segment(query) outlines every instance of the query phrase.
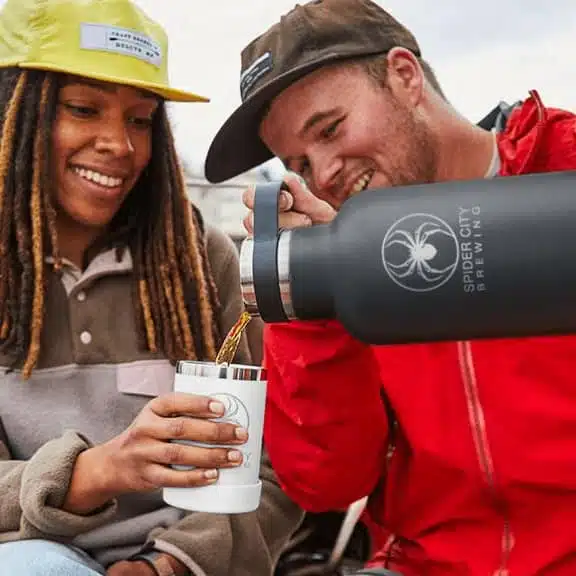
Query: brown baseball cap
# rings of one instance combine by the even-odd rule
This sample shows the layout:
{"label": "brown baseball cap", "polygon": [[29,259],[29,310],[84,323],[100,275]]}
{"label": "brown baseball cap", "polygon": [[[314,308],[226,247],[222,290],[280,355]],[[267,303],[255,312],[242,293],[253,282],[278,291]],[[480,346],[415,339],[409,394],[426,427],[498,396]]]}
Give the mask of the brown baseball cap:
{"label": "brown baseball cap", "polygon": [[377,4],[369,0],[315,0],[303,5],[297,5],[264,33],[251,42],[242,52],[240,87],[242,103],[227,120],[216,135],[209,149],[205,165],[205,176],[213,183],[222,182],[269,160],[273,155],[259,137],[259,125],[270,102],[286,88],[304,76],[325,65],[349,58],[373,55],[387,52],[395,47],[404,47],[420,57],[420,49],[413,34]]}

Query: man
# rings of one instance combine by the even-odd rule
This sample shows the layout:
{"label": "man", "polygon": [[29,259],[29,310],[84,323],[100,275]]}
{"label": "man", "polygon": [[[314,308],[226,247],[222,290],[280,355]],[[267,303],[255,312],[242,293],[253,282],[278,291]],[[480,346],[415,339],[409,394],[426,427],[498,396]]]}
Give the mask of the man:
{"label": "man", "polygon": [[[393,346],[368,346],[350,337],[338,322],[296,322],[266,327],[265,361],[269,370],[269,399],[266,434],[272,461],[287,493],[308,510],[317,511],[343,507],[371,493],[370,514],[386,529],[387,539],[373,563],[409,576],[566,576],[576,574],[576,559],[573,529],[576,512],[576,445],[576,337],[549,337]],[[487,131],[463,119],[430,83],[417,41],[410,32],[370,0],[323,0],[297,7],[243,50],[242,103],[216,136],[207,159],[206,174],[213,181],[223,180],[277,155],[293,173],[285,179],[291,192],[282,198],[281,227],[305,226],[330,221],[347,198],[370,188],[576,169],[576,116],[567,112],[545,108],[536,92],[509,114],[500,130]],[[253,206],[253,192],[244,194],[247,207]],[[381,401],[383,391],[391,410]]]}

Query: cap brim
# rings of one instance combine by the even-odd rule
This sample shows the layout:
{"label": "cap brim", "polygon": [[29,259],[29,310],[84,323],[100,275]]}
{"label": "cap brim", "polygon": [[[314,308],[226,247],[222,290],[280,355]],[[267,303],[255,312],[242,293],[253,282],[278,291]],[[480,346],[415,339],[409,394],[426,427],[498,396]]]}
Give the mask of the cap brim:
{"label": "cap brim", "polygon": [[304,76],[325,65],[355,57],[381,53],[379,51],[361,49],[354,52],[340,53],[327,53],[320,59],[302,65],[276,77],[268,83],[263,85],[236,109],[216,134],[208,151],[205,163],[205,177],[212,183],[219,183],[234,177],[271,159],[273,155],[259,137],[259,128],[264,108],[284,90]]}
{"label": "cap brim", "polygon": [[332,54],[321,60],[303,65],[275,78],[270,82],[262,86],[237,108],[223,125],[214,138],[207,153],[205,164],[205,177],[212,183],[219,183],[234,177],[271,159],[273,155],[259,137],[259,128],[264,108],[285,89],[302,77],[330,62],[343,59],[342,55]]}
{"label": "cap brim", "polygon": [[36,69],[63,73],[96,80],[106,82],[134,87],[154,93],[167,100],[178,102],[209,102],[208,98],[187,91],[175,89],[161,84],[150,83],[135,79],[123,77],[119,77],[112,75],[95,73],[74,69],[70,67],[61,66],[44,63],[27,62],[18,64],[21,68]]}

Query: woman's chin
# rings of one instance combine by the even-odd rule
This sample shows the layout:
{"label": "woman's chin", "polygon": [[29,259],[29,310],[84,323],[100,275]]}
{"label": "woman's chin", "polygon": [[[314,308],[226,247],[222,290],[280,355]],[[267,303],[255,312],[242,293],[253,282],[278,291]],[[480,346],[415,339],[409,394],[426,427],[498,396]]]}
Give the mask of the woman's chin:
{"label": "woman's chin", "polygon": [[61,208],[60,221],[60,226],[64,225],[69,228],[75,228],[79,231],[83,229],[97,234],[101,230],[105,229],[110,223],[118,210],[103,209],[99,207],[81,206],[83,207],[65,207]]}

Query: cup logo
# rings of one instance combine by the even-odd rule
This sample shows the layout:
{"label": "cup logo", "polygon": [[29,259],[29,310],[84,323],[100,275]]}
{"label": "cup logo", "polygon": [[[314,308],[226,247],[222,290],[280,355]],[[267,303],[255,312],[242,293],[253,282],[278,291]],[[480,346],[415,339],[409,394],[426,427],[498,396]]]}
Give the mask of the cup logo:
{"label": "cup logo", "polygon": [[434,290],[447,283],[456,271],[460,256],[460,249],[457,237],[451,227],[443,220],[434,215],[422,213],[414,213],[400,218],[389,228],[384,238],[381,249],[383,265],[388,275],[398,286],[413,292],[426,292]]}
{"label": "cup logo", "polygon": [[247,430],[249,429],[250,419],[249,413],[243,402],[237,397],[228,393],[218,393],[209,395],[219,401],[224,405],[225,409],[224,415],[216,419],[212,419],[216,422],[224,422],[233,424],[244,428]]}

